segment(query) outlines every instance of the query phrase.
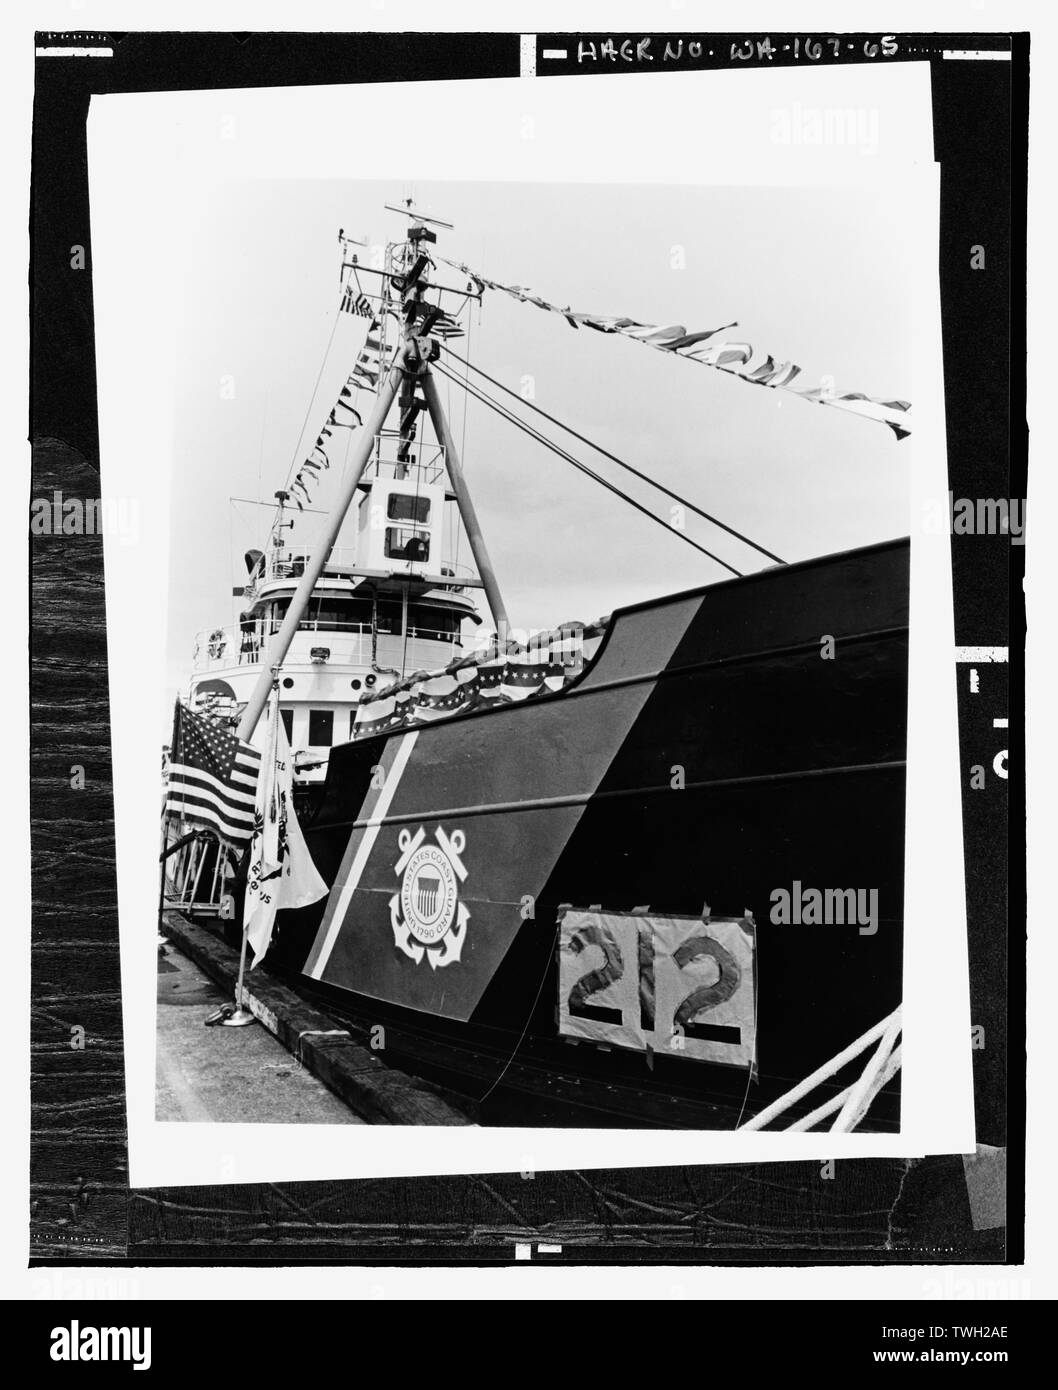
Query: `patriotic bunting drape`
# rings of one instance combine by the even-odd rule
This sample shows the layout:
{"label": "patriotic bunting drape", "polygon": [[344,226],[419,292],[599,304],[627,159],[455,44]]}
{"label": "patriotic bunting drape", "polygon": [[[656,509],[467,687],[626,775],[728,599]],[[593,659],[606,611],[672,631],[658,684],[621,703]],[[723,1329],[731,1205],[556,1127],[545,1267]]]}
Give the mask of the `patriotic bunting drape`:
{"label": "patriotic bunting drape", "polygon": [[493,642],[484,652],[458,659],[440,672],[417,672],[398,684],[361,697],[350,736],[355,739],[401,727],[419,725],[464,712],[518,702],[559,691],[583,671],[584,664],[599,647],[608,619],[595,624],[569,623],[549,633],[536,635],[528,645],[510,644],[511,649],[501,653]]}
{"label": "patriotic bunting drape", "polygon": [[522,657],[498,657],[490,660],[461,663],[439,674],[422,673],[361,703],[356,712],[352,736],[357,738],[401,727],[423,724],[471,710],[513,703],[562,689],[575,673],[574,669],[557,663]]}
{"label": "patriotic bunting drape", "polygon": [[658,350],[690,359],[737,376],[753,384],[781,389],[810,402],[836,407],[888,425],[899,439],[910,434],[909,402],[869,396],[858,392],[840,392],[824,387],[802,390],[791,386],[802,370],[793,362],[779,360],[743,341],[712,341],[739,325],[735,323],[691,332],[679,324],[665,326],[645,324],[627,317],[584,313],[556,306],[522,286],[502,284],[479,274],[464,264],[439,258],[470,279],[480,293],[487,289],[501,292],[515,299],[561,316],[573,328],[588,327],[604,333],[618,334]]}

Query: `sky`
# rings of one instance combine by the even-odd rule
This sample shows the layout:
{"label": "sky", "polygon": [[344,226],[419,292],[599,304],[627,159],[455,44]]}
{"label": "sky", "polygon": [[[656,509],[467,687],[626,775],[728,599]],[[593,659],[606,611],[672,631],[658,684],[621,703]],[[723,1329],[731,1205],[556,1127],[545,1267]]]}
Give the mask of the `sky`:
{"label": "sky", "polygon": [[[906,287],[910,251],[899,202],[868,189],[471,182],[410,183],[260,180],[223,184],[199,210],[177,296],[179,343],[171,389],[174,414],[167,670],[170,688],[185,684],[194,632],[233,621],[245,549],[263,544],[271,510],[231,499],[271,498],[323,425],[364,337],[364,321],[339,313],[338,228],[375,244],[399,236],[404,221],[382,207],[414,195],[417,207],[455,225],[432,249],[498,280],[528,287],[556,304],[695,330],[739,323],[729,335],[801,365],[803,389],[831,374],[838,389],[911,399],[912,315]],[[455,350],[516,391],[530,381],[537,405],[790,561],[908,533],[909,440],[898,442],[886,426],[819,407],[623,339],[569,327],[562,318],[489,291]],[[547,627],[574,618],[590,621],[621,605],[727,577],[717,565],[443,382],[441,386],[511,621],[517,627]],[[687,532],[744,571],[770,562],[691,514]],[[667,517],[670,502],[567,437],[570,451]]]}

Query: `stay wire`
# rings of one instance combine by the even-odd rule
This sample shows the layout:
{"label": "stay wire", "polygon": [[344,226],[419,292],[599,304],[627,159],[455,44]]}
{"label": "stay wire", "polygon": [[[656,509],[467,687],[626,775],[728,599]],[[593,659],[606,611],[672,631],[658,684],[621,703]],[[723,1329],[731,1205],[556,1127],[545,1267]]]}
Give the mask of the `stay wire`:
{"label": "stay wire", "polygon": [[465,389],[468,393],[548,449],[666,530],[670,534],[684,541],[738,578],[743,573],[683,532],[671,526],[662,518],[558,445],[477,388],[461,381],[439,363],[433,365],[443,375]]}
{"label": "stay wire", "polygon": [[556,921],[552,944],[545,963],[533,1001],[527,1014],[520,1035],[504,1065],[493,1080],[486,1091],[477,1099],[476,1104],[481,1107],[500,1085],[521,1049],[527,1035],[545,985],[554,955],[554,950],[559,940],[561,925],[560,921]]}
{"label": "stay wire", "polygon": [[473,370],[492,385],[517,400],[578,440],[646,483],[705,520],[710,522],[777,563],[782,564],[787,563],[765,547],[693,503],[677,494],[655,479],[639,470],[554,417],[533,402],[525,400],[510,388],[495,380],[475,364],[463,358],[442,342],[445,351],[465,367]]}
{"label": "stay wire", "polygon": [[316,400],[322,378],[323,373],[329,359],[338,323],[342,312],[340,308],[336,310],[329,338],[306,411],[302,426],[296,444],[294,454],[289,467],[285,486],[285,490],[289,490],[291,481],[301,448],[309,418]]}

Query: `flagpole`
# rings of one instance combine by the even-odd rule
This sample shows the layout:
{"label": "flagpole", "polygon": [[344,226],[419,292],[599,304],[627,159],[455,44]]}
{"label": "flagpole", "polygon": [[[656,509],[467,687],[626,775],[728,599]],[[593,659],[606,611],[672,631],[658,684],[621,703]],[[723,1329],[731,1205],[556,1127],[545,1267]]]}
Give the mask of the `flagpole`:
{"label": "flagpole", "polygon": [[170,822],[170,817],[167,811],[163,816],[162,854],[160,858],[160,876],[157,929],[159,938],[163,935],[162,930],[164,916],[165,898],[166,869]]}
{"label": "flagpole", "polygon": [[234,997],[234,1007],[228,1003],[207,1017],[204,1021],[207,1026],[243,1027],[256,1022],[256,1018],[250,1010],[244,1007],[244,980],[248,934],[244,922],[242,933],[239,968]]}
{"label": "flagpole", "polygon": [[172,822],[172,817],[169,807],[169,768],[177,755],[177,745],[179,730],[180,699],[178,694],[174,700],[173,725],[169,748],[169,760],[165,770],[165,786],[163,796],[162,837],[162,852],[160,858],[160,876],[157,933],[161,938],[164,914],[166,873],[166,867],[169,856],[169,834]]}
{"label": "flagpole", "polygon": [[245,1026],[256,1021],[254,1015],[243,1006],[244,994],[244,981],[247,946],[247,931],[244,923],[242,934],[239,968],[235,993],[235,1006],[234,1011],[219,1020],[222,1026],[233,1027]]}
{"label": "flagpole", "polygon": [[[256,1022],[255,1016],[245,1005],[245,979],[249,924],[244,901],[239,966],[234,997],[234,1009],[228,1006],[211,1016],[207,1023],[214,1022],[226,1027],[242,1027]],[[276,749],[274,736],[268,739],[268,747],[262,759],[259,777],[263,779],[274,779],[276,775]],[[277,664],[270,672],[270,695],[278,704],[279,694],[279,668]],[[251,837],[249,851],[252,859],[258,829],[256,825]],[[273,709],[273,715],[278,723],[278,709]]]}

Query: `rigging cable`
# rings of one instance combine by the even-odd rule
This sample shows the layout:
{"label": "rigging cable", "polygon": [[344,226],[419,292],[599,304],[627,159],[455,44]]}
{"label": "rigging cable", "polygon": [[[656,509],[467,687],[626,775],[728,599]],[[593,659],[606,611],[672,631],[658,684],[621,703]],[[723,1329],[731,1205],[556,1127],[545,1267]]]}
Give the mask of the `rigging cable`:
{"label": "rigging cable", "polygon": [[[669,533],[683,540],[737,577],[743,577],[741,572],[682,531],[671,526],[660,517],[607,479],[570,454],[503,406],[473,386],[465,385],[467,392],[541,444],[665,529]],[[434,367],[450,380],[461,386],[465,384],[439,363],[433,363]]]}
{"label": "rigging cable", "polygon": [[329,358],[341,312],[340,308],[335,311],[334,320],[329,338],[312,393],[309,400],[301,430],[297,439],[294,453],[289,467],[284,490],[289,490],[292,476],[295,468],[309,418],[316,399],[323,373]]}
{"label": "rigging cable", "polygon": [[[466,452],[466,435],[469,401],[464,393],[463,403],[460,451],[460,457],[465,468]],[[467,309],[467,356],[471,355],[473,320],[473,305],[469,298],[464,302]],[[453,526],[455,539],[453,561],[453,567],[458,576],[458,569],[460,542],[460,527],[453,521]],[[464,387],[469,381],[469,366],[464,373],[465,380]],[[478,300],[478,310],[480,319],[480,300]]]}
{"label": "rigging cable", "polygon": [[664,485],[608,451],[549,414],[531,401],[525,400],[510,388],[495,380],[475,364],[463,358],[442,342],[442,346],[447,353],[466,367],[472,369],[495,387],[505,392],[581,442],[594,449],[608,459],[704,519],[714,524],[780,565],[787,562],[744,534],[669,489]]}

